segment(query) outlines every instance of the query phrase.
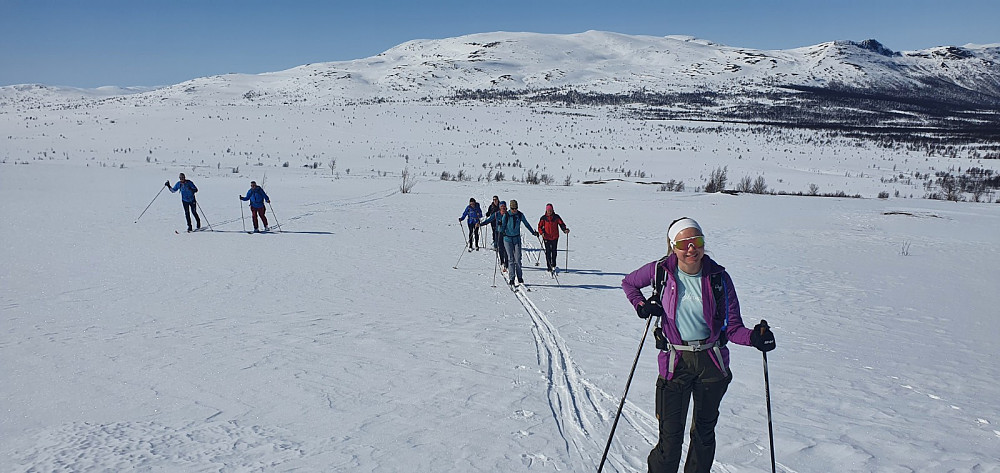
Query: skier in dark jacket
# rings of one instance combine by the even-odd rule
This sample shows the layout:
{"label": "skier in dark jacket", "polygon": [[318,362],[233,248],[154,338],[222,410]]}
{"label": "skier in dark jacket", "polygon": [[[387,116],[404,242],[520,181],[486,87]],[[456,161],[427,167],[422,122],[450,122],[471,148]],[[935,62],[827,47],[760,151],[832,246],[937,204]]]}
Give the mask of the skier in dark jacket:
{"label": "skier in dark jacket", "polygon": [[258,186],[255,181],[251,181],[249,189],[245,196],[239,196],[241,201],[249,201],[249,206],[251,210],[254,230],[255,233],[259,232],[258,221],[258,215],[264,226],[266,231],[270,230],[266,216],[265,217],[266,209],[265,202],[270,203],[269,197],[265,192],[263,188]]}
{"label": "skier in dark jacket", "polygon": [[[499,211],[499,207],[500,201],[498,196],[494,195],[491,203],[485,215],[487,218],[491,216],[495,213]],[[498,223],[496,220],[491,221],[492,233],[492,243],[494,251],[498,251],[498,246],[497,233],[496,231]]]}
{"label": "skier in dark jacket", "polygon": [[508,258],[508,269],[509,284],[514,287],[516,275],[516,283],[523,285],[523,280],[521,260],[521,244],[520,227],[522,223],[536,238],[539,235],[529,224],[523,213],[519,212],[517,201],[512,199],[510,202],[510,210],[501,218],[499,229],[502,235]]}
{"label": "skier in dark jacket", "polygon": [[502,219],[508,212],[506,201],[498,201],[498,210],[494,212],[480,222],[480,226],[489,222],[493,228],[495,246],[494,247],[497,253],[502,271],[507,273],[508,269],[508,255],[506,249],[502,244],[503,236],[500,232],[500,228],[499,224]]}
{"label": "skier in dark jacket", "polygon": [[538,225],[538,231],[542,236],[548,272],[553,272],[556,267],[557,252],[560,227],[564,233],[568,234],[569,230],[559,215],[554,212],[553,205],[550,203],[546,205],[545,213],[540,219]]}
{"label": "skier in dark jacket", "polygon": [[[479,250],[479,236],[476,228],[483,215],[480,207],[478,203],[474,198],[470,198],[469,204],[459,219],[460,222],[468,218],[467,223],[469,231],[469,245],[468,249],[471,253],[472,249]],[[475,246],[473,246],[473,241],[475,242]]]}
{"label": "skier in dark jacket", "polygon": [[[659,376],[656,383],[655,410],[659,425],[659,440],[648,456],[648,471],[677,473],[679,465],[689,404],[693,398],[692,428],[684,472],[709,473],[714,461],[716,442],[715,430],[720,414],[719,407],[732,378],[726,341],[754,347],[763,352],[769,351],[775,347],[773,334],[763,320],[751,330],[744,326],[736,293],[731,278],[724,268],[705,254],[705,240],[701,227],[693,219],[683,218],[672,222],[668,230],[669,255],[658,261],[651,262],[627,275],[622,282],[623,291],[641,318],[656,317],[660,325],[654,333],[659,348]],[[655,283],[658,265],[663,269],[660,281],[661,296],[645,298],[640,289]]]}
{"label": "skier in dark jacket", "polygon": [[194,194],[199,190],[191,180],[186,180],[184,173],[179,173],[179,180],[174,186],[170,187],[169,180],[165,182],[165,186],[173,193],[180,191],[186,219],[188,232],[192,231],[191,215],[193,212],[197,225],[197,229],[201,229],[200,219],[197,212],[197,202]]}

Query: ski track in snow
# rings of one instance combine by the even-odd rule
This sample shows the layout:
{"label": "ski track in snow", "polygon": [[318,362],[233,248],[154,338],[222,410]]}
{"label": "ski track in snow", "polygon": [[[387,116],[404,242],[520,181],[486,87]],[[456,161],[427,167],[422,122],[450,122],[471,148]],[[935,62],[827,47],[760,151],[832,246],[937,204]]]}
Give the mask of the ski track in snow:
{"label": "ski track in snow", "polygon": [[[603,390],[582,376],[570,353],[568,346],[544,313],[523,290],[519,289],[513,293],[530,317],[539,366],[544,369],[548,387],[547,394],[549,405],[569,457],[585,459],[592,465],[598,465],[605,446],[620,398]],[[656,442],[658,435],[658,423],[655,417],[626,400],[618,427],[630,426],[651,448]],[[610,450],[606,465],[607,471],[634,471],[645,468],[645,455],[624,455],[620,453],[636,450],[635,446],[622,444],[622,431],[618,431],[613,442],[616,447]],[[611,403],[607,410],[601,402]],[[620,470],[615,469],[614,463],[620,464]]]}

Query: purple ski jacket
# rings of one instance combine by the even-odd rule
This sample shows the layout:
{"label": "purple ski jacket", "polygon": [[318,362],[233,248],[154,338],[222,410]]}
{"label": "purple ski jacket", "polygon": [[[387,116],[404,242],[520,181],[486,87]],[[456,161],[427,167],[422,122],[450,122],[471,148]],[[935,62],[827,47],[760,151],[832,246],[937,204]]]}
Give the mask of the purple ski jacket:
{"label": "purple ski jacket", "polygon": [[[704,318],[708,325],[711,333],[707,343],[717,341],[721,335],[722,323],[715,321],[716,303],[710,283],[710,275],[717,273],[722,273],[726,289],[726,300],[718,303],[729,303],[726,312],[728,320],[727,329],[728,340],[739,345],[750,346],[751,330],[745,327],[741,317],[738,299],[731,279],[723,267],[706,255],[702,259],[702,274],[701,281]],[[673,344],[681,344],[682,340],[676,324],[677,284],[674,274],[677,267],[677,257],[672,253],[664,263],[665,279],[661,295],[661,301],[666,315],[661,319],[661,326],[665,337]],[[653,285],[656,261],[647,264],[627,275],[622,281],[622,288],[631,304],[636,307],[646,299],[639,289]],[[668,351],[661,351],[658,357],[659,375],[667,380],[671,378],[667,365],[669,357]],[[722,360],[717,360],[713,351],[709,349],[708,354],[720,369],[729,367],[729,351],[727,347],[721,347]],[[680,358],[676,356],[675,367]]]}

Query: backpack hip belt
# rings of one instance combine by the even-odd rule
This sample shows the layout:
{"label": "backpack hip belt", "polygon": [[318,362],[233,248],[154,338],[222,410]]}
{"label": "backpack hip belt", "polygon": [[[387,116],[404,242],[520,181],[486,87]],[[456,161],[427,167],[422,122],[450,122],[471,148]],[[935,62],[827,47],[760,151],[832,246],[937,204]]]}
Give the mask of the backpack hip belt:
{"label": "backpack hip belt", "polygon": [[675,345],[668,342],[667,346],[667,350],[669,354],[668,359],[668,377],[672,379],[678,351],[698,352],[711,350],[715,354],[716,360],[720,367],[724,370],[724,363],[719,343],[713,342],[706,344],[700,343],[693,345]]}
{"label": "backpack hip belt", "polygon": [[672,378],[677,358],[677,351],[693,352],[694,353],[711,350],[714,354],[717,362],[719,366],[724,368],[724,363],[721,351],[722,344],[718,340],[708,343],[704,343],[701,341],[688,341],[681,344],[673,344],[663,336],[661,327],[657,327],[654,331],[654,338],[656,342],[657,348],[668,353],[668,379]]}

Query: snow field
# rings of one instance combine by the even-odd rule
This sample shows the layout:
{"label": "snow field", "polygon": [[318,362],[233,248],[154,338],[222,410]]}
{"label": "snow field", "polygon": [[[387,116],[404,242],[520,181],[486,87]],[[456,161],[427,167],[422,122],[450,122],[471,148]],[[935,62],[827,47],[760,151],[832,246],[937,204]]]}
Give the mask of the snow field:
{"label": "snow field", "polygon": [[[78,131],[75,119],[51,117],[43,129],[8,127],[12,154],[36,155],[52,136],[65,135],[68,144],[53,153],[60,158],[0,164],[0,195],[7,225],[0,247],[0,380],[8,414],[0,423],[0,470],[11,471],[145,470],[150,471],[587,471],[596,469],[643,327],[619,288],[623,275],[664,254],[666,224],[683,215],[698,219],[707,232],[708,250],[733,276],[747,325],[765,317],[774,328],[778,347],[769,357],[777,461],[783,471],[1000,471],[997,399],[997,263],[995,206],[910,199],[843,199],[656,192],[654,186],[615,182],[600,185],[530,186],[517,183],[443,182],[422,172],[470,170],[497,157],[511,137],[554,132],[542,140],[559,156],[553,141],[611,124],[622,144],[652,135],[609,121],[551,116],[535,124],[520,110],[404,106],[360,108],[341,129],[283,111],[249,114],[257,124],[233,126],[204,120],[207,110],[166,109],[157,119],[123,108],[116,124]],[[516,199],[532,223],[550,201],[569,226],[569,263],[556,286],[527,250],[523,262],[530,294],[512,294],[494,273],[493,252],[462,253],[457,219],[471,196],[486,205],[492,195]],[[715,472],[760,472],[770,470],[760,354],[750,347],[732,346],[734,380],[724,401]],[[664,133],[699,149],[655,152],[584,150],[556,169],[545,146],[517,147],[527,168],[537,162],[579,178],[591,164],[617,165],[634,152],[634,167],[697,184],[702,172],[733,160],[724,150],[737,147],[731,134]],[[605,471],[640,471],[657,433],[652,411],[656,352],[647,339]],[[851,193],[868,188],[870,178],[844,178],[885,157],[872,150],[831,146],[823,155],[804,145],[795,149],[831,168],[830,182]],[[174,182],[182,171],[199,186],[198,199],[215,231],[186,234],[179,196],[163,191],[138,223],[134,221],[167,179]],[[267,217],[281,224],[281,233],[245,235],[234,195],[245,193],[251,178],[264,185],[273,201]],[[795,152],[767,171],[799,188],[818,178],[815,169],[795,169]],[[279,123],[287,124],[249,158],[223,148]],[[316,149],[334,148],[343,141],[336,180],[328,169],[301,168]],[[399,194],[397,174],[407,153],[421,180],[409,195]],[[137,149],[121,157],[126,168],[110,165],[118,147]],[[362,133],[370,121],[391,122],[386,131]],[[861,160],[829,163],[826,155],[856,154]],[[763,151],[773,144],[763,140],[744,147]],[[145,163],[147,146],[159,162]],[[443,129],[464,122],[470,131]]]}

